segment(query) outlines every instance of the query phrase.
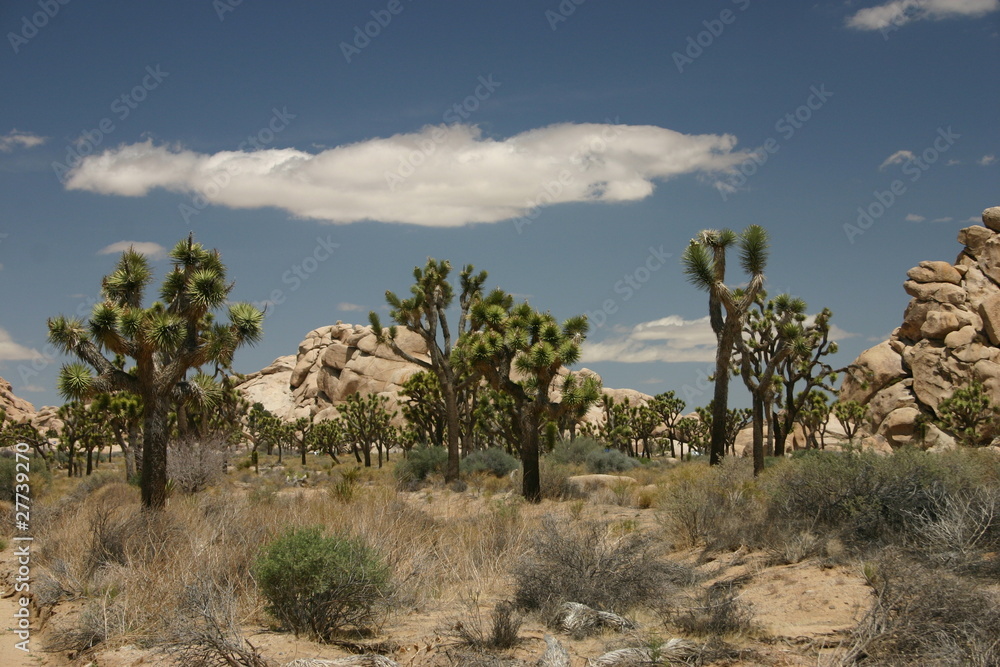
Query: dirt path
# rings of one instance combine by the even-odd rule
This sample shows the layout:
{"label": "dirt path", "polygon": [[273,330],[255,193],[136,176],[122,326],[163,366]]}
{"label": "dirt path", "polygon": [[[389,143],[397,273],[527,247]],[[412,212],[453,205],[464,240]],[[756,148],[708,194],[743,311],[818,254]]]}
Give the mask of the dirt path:
{"label": "dirt path", "polygon": [[[17,564],[13,551],[15,546],[8,546],[0,555],[0,664],[4,667],[37,667],[48,664],[40,650],[36,636],[31,637],[28,644],[29,652],[25,652],[16,646],[21,640],[14,632],[18,623],[14,614],[19,610],[18,600],[20,595],[14,591],[15,575]],[[37,625],[32,618],[32,626]]]}

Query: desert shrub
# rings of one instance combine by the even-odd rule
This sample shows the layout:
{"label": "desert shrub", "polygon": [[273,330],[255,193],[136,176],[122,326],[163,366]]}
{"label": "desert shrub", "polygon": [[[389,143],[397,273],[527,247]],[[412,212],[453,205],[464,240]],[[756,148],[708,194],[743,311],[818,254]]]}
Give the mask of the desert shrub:
{"label": "desert shrub", "polygon": [[927,557],[933,562],[952,567],[961,571],[988,575],[992,571],[1000,572],[1000,563],[990,555],[1000,549],[1000,488],[993,486],[983,486],[960,491],[941,499],[931,517],[920,517],[910,541],[911,546],[919,553]]}
{"label": "desert shrub", "polygon": [[174,487],[185,493],[195,493],[203,490],[214,483],[225,474],[228,461],[228,454],[224,441],[213,439],[207,440],[188,440],[169,444],[167,461],[168,477]]}
{"label": "desert shrub", "polygon": [[563,602],[577,602],[598,610],[622,613],[664,597],[674,584],[691,580],[691,571],[686,567],[659,560],[653,542],[647,535],[636,532],[613,534],[608,525],[594,522],[575,522],[571,525],[560,525],[553,517],[546,517],[540,530],[533,536],[528,554],[513,567],[516,606],[523,609],[540,611],[551,620],[555,611]]}
{"label": "desert shrub", "polygon": [[[0,456],[0,499],[14,502],[16,489],[18,472],[23,472],[23,465],[20,471],[16,466],[18,462],[12,452],[3,452]],[[30,494],[32,498],[37,498],[43,490],[51,481],[52,477],[46,461],[42,458],[31,454],[27,459],[28,467],[28,477],[30,481]],[[19,462],[24,463],[23,457]]]}
{"label": "desert shrub", "polygon": [[477,596],[473,596],[467,603],[465,612],[461,618],[452,619],[442,633],[453,638],[457,645],[477,651],[502,651],[516,648],[521,642],[519,635],[523,620],[512,602],[504,600],[495,605],[490,615],[489,625],[483,616],[482,609]]}
{"label": "desert shrub", "polygon": [[491,448],[483,450],[474,451],[464,458],[461,463],[462,471],[467,474],[476,473],[488,473],[498,477],[504,477],[519,468],[519,461],[501,448]]}
{"label": "desert shrub", "polygon": [[602,474],[627,471],[638,466],[638,462],[620,451],[612,449],[601,449],[587,453],[585,460],[585,464],[589,472],[596,474]]}
{"label": "desert shrub", "polygon": [[393,473],[398,483],[402,486],[414,485],[425,480],[430,474],[443,472],[447,464],[448,452],[444,447],[429,446],[415,448],[409,451],[405,458],[397,461]]}
{"label": "desert shrub", "polygon": [[79,503],[99,490],[111,484],[123,482],[127,482],[122,474],[113,471],[101,470],[94,473],[81,479],[68,497],[72,503]]}
{"label": "desert shrub", "polygon": [[739,579],[731,579],[717,582],[702,591],[699,596],[677,614],[674,619],[675,624],[686,632],[698,635],[718,636],[744,633],[752,629],[754,616],[751,606],[741,598],[740,589],[744,581]]}
{"label": "desert shrub", "polygon": [[762,524],[758,516],[762,506],[759,489],[753,477],[752,462],[744,458],[725,457],[719,466],[710,467],[701,462],[684,464],[672,471],[660,494],[659,517],[668,533],[682,546],[703,543],[711,549],[735,549],[742,545],[756,546],[764,540],[759,534]]}
{"label": "desert shrub", "polygon": [[769,481],[771,521],[794,531],[816,529],[839,534],[844,540],[858,545],[890,542],[905,535],[921,522],[935,518],[943,499],[955,489],[965,485],[968,471],[963,472],[962,466],[951,465],[937,455],[913,450],[902,450],[889,457],[868,453],[812,452],[775,469]]}
{"label": "desert shrub", "polygon": [[237,595],[233,589],[221,586],[203,577],[190,584],[186,585],[178,607],[171,619],[165,635],[161,641],[164,652],[185,666],[194,667],[238,666],[247,667],[267,667],[271,665],[241,633],[238,612]]}
{"label": "desert shrub", "polygon": [[359,538],[340,535],[325,537],[320,526],[290,530],[269,544],[258,558],[253,569],[262,594],[268,602],[268,611],[297,634],[304,632],[321,641],[328,641],[336,634],[348,629],[363,630],[378,627],[385,615],[391,590],[390,571],[381,555]]}
{"label": "desert shrub", "polygon": [[560,441],[546,457],[558,464],[585,466],[588,455],[595,452],[600,452],[604,450],[604,445],[591,438],[581,436],[572,441],[566,440]]}
{"label": "desert shrub", "polygon": [[843,659],[843,664],[918,665],[1000,665],[1000,610],[994,597],[971,581],[903,558],[898,553],[884,552],[865,566],[865,573],[874,595],[871,606],[852,634],[853,644]]}

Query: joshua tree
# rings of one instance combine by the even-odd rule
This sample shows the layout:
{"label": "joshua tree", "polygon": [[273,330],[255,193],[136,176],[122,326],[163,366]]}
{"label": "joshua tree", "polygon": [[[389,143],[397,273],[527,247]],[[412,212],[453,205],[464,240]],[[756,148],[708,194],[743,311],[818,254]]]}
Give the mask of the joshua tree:
{"label": "joshua tree", "polygon": [[[88,323],[62,316],[48,319],[49,340],[59,349],[85,362],[68,364],[61,370],[59,386],[63,396],[80,399],[102,392],[127,391],[141,398],[143,415],[142,504],[148,509],[162,509],[166,503],[168,426],[171,403],[201,391],[198,385],[187,380],[187,372],[207,364],[229,368],[236,348],[259,341],[263,314],[250,304],[236,303],[228,305],[228,324],[213,321],[213,311],[225,305],[233,285],[226,282],[226,270],[217,251],[205,249],[190,236],[177,244],[170,253],[174,269],[165,277],[160,293],[161,301],[144,308],[144,293],[153,276],[147,259],[131,248],[123,253],[114,270],[102,280],[103,302],[95,306]],[[126,357],[135,361],[133,370],[127,372],[112,362],[105,353]]]}
{"label": "joshua tree", "polygon": [[[713,404],[714,408],[710,452],[710,464],[717,465],[725,452],[729,381],[733,353],[736,348],[747,313],[763,286],[765,269],[768,256],[768,235],[760,225],[749,225],[739,236],[730,230],[704,230],[691,241],[682,258],[686,274],[691,284],[709,293],[709,311],[711,325],[717,339],[716,372]],[[749,276],[749,282],[745,289],[736,292],[726,285],[726,250],[735,243],[739,246],[741,267]]]}
{"label": "joshua tree", "polygon": [[[780,390],[781,381],[776,372],[788,356],[796,352],[800,357],[810,352],[806,338],[803,334],[802,323],[805,319],[805,301],[783,294],[764,303],[765,293],[761,290],[755,303],[756,308],[751,309],[746,318],[743,335],[738,340],[738,361],[736,367],[752,397],[753,422],[753,442],[752,446],[754,474],[758,475],[763,472],[765,450],[763,429],[765,421],[769,416],[776,392]],[[768,437],[770,443],[773,429],[769,429]]]}
{"label": "joshua tree", "polygon": [[658,413],[660,422],[665,425],[667,429],[666,433],[669,443],[671,456],[676,457],[674,440],[677,440],[677,426],[686,405],[684,400],[676,396],[675,391],[669,391],[655,396],[648,406]]}
{"label": "joshua tree", "polygon": [[[449,482],[458,479],[460,472],[460,441],[459,392],[477,379],[468,376],[463,378],[452,362],[453,339],[446,313],[454,298],[454,289],[447,279],[452,267],[449,261],[429,258],[424,268],[414,267],[414,284],[409,288],[413,297],[403,300],[391,291],[386,291],[386,299],[391,309],[390,316],[394,322],[421,336],[428,349],[430,361],[414,357],[397,346],[396,342],[397,328],[393,325],[387,330],[382,327],[378,316],[374,311],[369,314],[370,323],[380,342],[388,343],[396,354],[406,360],[434,373],[437,377],[444,402],[447,421],[448,461],[445,472],[445,480]],[[454,342],[467,330],[469,309],[479,297],[487,276],[485,270],[475,275],[473,265],[467,265],[461,272],[460,314]]]}
{"label": "joshua tree", "polygon": [[92,405],[93,409],[104,416],[110,426],[112,434],[122,451],[125,461],[125,475],[127,480],[133,480],[137,474],[136,459],[136,449],[139,443],[142,413],[141,402],[137,396],[124,392],[116,394],[100,393],[94,399]]}
{"label": "joshua tree", "polygon": [[[464,339],[461,354],[481,373],[493,388],[513,398],[512,406],[521,432],[522,494],[530,502],[540,502],[539,444],[541,428],[548,422],[559,420],[561,406],[550,401],[549,390],[561,367],[573,364],[580,359],[580,344],[588,329],[586,318],[582,316],[570,318],[560,326],[551,314],[538,312],[526,302],[513,306],[513,297],[499,290],[474,304],[471,315],[471,331]],[[589,377],[583,381],[594,383]]]}
{"label": "joshua tree", "polygon": [[989,445],[997,430],[996,421],[1000,411],[992,402],[988,391],[979,380],[973,380],[968,386],[957,388],[950,397],[941,401],[938,410],[939,417],[936,421],[939,426],[955,435],[958,442],[963,445],[975,447]]}
{"label": "joshua tree", "polygon": [[388,454],[388,450],[396,438],[396,429],[392,426],[391,421],[395,413],[388,410],[387,405],[388,400],[385,396],[372,394],[363,397],[358,394],[352,394],[340,408],[345,438],[351,441],[357,461],[361,463],[359,451],[363,454],[365,467],[371,467],[371,450],[374,445],[378,452],[378,467],[381,468],[383,463],[383,449]]}
{"label": "joshua tree", "polygon": [[[776,405],[781,408],[780,414],[772,415],[775,436],[774,445],[774,456],[783,456],[785,442],[813,391],[821,389],[836,395],[833,385],[841,369],[835,369],[824,361],[825,357],[838,351],[837,343],[830,339],[832,312],[825,308],[810,323],[804,324],[791,353],[778,364],[777,371],[783,391],[777,395]],[[805,384],[799,389],[800,382]]]}

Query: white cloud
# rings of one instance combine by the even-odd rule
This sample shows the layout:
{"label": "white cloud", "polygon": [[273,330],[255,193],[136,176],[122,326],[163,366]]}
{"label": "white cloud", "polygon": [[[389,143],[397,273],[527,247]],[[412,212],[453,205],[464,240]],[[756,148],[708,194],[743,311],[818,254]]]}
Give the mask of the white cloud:
{"label": "white cloud", "polygon": [[918,223],[926,220],[926,217],[917,214],[911,213],[906,215],[905,220],[909,222],[914,222]]}
{"label": "white cloud", "polygon": [[167,254],[167,249],[163,246],[154,242],[143,242],[123,240],[111,244],[99,250],[97,254],[101,255],[116,254],[123,252],[131,248],[137,252],[153,260],[166,258]]}
{"label": "white cloud", "polygon": [[984,155],[978,162],[979,165],[984,166],[989,166],[993,164],[998,160],[995,154],[990,154],[988,155]]}
{"label": "white cloud", "polygon": [[954,166],[962,164],[961,160],[955,159],[949,159],[946,164],[947,168],[948,167]]}
{"label": "white cloud", "polygon": [[902,164],[907,161],[915,158],[914,153],[908,150],[899,150],[891,155],[879,166],[879,170],[881,171],[892,165]]}
{"label": "white cloud", "polygon": [[85,159],[68,174],[67,188],[127,196],[142,196],[154,188],[202,195],[209,203],[235,208],[278,207],[300,217],[343,223],[370,220],[447,227],[476,222],[495,222],[524,215],[536,206],[570,202],[620,202],[642,200],[654,192],[654,183],[686,174],[717,176],[729,172],[746,157],[746,151],[733,151],[737,140],[731,135],[687,135],[661,127],[600,124],[556,124],[502,139],[485,138],[478,127],[470,125],[428,126],[417,132],[367,140],[312,153],[290,148],[249,152],[233,151],[206,154],[145,142],[122,146]]}
{"label": "white cloud", "polygon": [[[598,342],[584,341],[581,363],[612,361],[623,363],[676,362],[715,362],[717,342],[708,316],[694,320],[686,320],[679,316],[673,315],[661,319],[636,325],[632,329]],[[858,336],[831,323],[829,339],[837,341]],[[815,321],[815,315],[806,318],[806,325]]]}
{"label": "white cloud", "polygon": [[950,222],[954,221],[952,217],[941,217],[930,221],[933,223],[943,223]]}
{"label": "white cloud", "polygon": [[28,132],[22,132],[14,129],[5,135],[0,135],[0,152],[12,152],[16,147],[26,148],[30,148],[44,144],[47,138],[38,136]]}
{"label": "white cloud", "polygon": [[715,360],[716,350],[716,339],[707,316],[696,320],[686,320],[679,316],[669,316],[658,320],[639,324],[623,335],[615,336],[600,342],[585,341],[582,350],[582,363],[590,363],[604,361],[613,361],[625,363],[668,362],[710,362]]}
{"label": "white cloud", "polygon": [[36,350],[28,348],[15,342],[9,333],[0,326],[0,362],[28,360],[41,357],[41,354]]}
{"label": "white cloud", "polygon": [[18,387],[18,392],[33,393],[38,393],[46,391],[46,388],[40,385],[28,384],[30,385],[23,385]]}
{"label": "white cloud", "polygon": [[977,224],[982,222],[982,220],[981,216],[970,216],[969,218],[964,221],[965,222]]}
{"label": "white cloud", "polygon": [[892,0],[883,4],[860,10],[847,19],[847,26],[861,30],[885,30],[889,28],[897,28],[913,21],[929,19],[934,20],[963,17],[979,17],[1000,9],[1000,0]]}
{"label": "white cloud", "polygon": [[341,302],[336,305],[338,310],[350,312],[357,311],[364,311],[368,309],[361,305],[348,302]]}

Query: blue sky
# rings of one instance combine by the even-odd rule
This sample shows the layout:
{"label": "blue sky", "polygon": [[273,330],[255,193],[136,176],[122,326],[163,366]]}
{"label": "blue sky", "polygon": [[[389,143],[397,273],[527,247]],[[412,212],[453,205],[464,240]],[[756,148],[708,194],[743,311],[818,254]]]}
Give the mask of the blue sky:
{"label": "blue sky", "polygon": [[406,291],[413,267],[432,256],[490,271],[490,281],[561,318],[588,312],[592,323],[583,365],[602,373],[608,386],[679,392],[692,406],[708,403],[706,375],[715,351],[706,320],[707,298],[683,280],[679,255],[699,229],[762,224],[773,237],[767,289],[802,296],[814,311],[830,306],[840,339],[842,366],[897,327],[908,299],[901,288],[906,270],[922,259],[954,259],[957,231],[999,201],[1000,0],[718,1],[696,3],[515,0],[499,3],[382,0],[358,2],[195,0],[161,3],[12,0],[0,6],[0,83],[0,374],[35,405],[61,403],[54,387],[61,359],[46,349],[46,317],[87,312],[123,244],[143,248],[163,275],[162,251],[193,230],[200,242],[219,249],[236,283],[231,298],[269,304],[263,343],[237,354],[236,369],[249,373],[294,350],[307,331],[337,321],[366,322],[368,310],[384,306],[384,290]]}

